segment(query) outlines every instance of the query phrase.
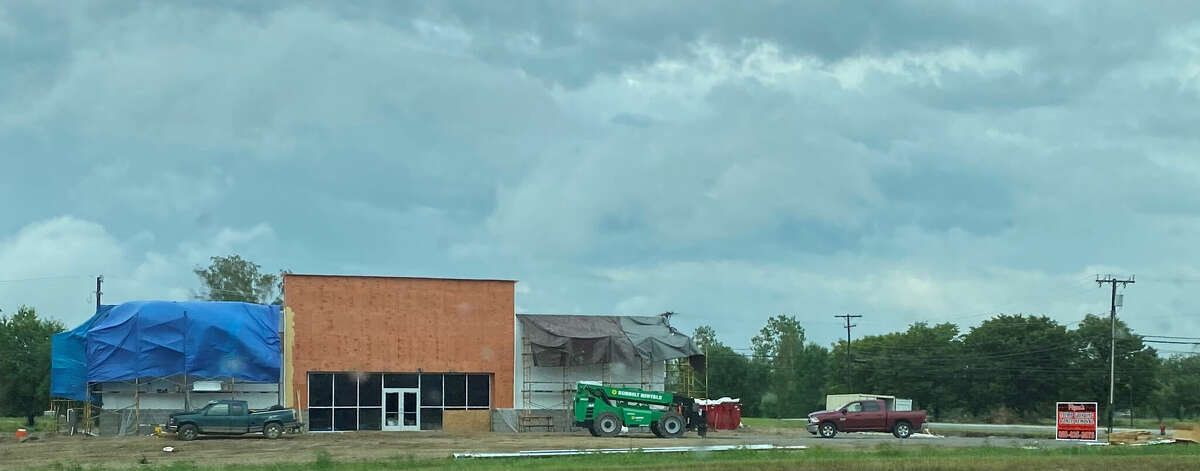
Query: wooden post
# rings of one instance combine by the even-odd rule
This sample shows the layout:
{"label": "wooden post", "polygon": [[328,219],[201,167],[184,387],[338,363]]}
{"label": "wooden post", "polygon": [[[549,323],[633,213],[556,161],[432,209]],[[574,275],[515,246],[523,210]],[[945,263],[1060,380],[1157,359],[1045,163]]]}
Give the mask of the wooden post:
{"label": "wooden post", "polygon": [[83,417],[83,430],[85,434],[90,432],[91,414],[90,388],[91,384],[90,382],[85,382],[85,399]]}
{"label": "wooden post", "polygon": [[134,436],[140,435],[140,378],[135,378],[134,405],[135,408],[134,413]]}

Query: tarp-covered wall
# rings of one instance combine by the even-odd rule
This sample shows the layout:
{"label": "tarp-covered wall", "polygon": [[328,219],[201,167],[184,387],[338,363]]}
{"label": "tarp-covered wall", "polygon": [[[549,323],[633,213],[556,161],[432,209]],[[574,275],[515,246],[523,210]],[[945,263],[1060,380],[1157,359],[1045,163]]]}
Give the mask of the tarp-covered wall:
{"label": "tarp-covered wall", "polygon": [[664,316],[598,316],[576,315],[518,315],[524,339],[529,341],[535,366],[574,366],[607,363],[635,364],[641,359],[655,362],[678,358],[689,358],[691,364],[699,370],[703,369],[703,352],[693,343],[692,339],[671,327]]}
{"label": "tarp-covered wall", "polygon": [[102,305],[93,316],[79,326],[72,330],[53,335],[51,340],[52,356],[51,387],[50,396],[76,400],[86,400],[87,371],[86,352],[86,334],[96,320],[105,316],[115,305]]}
{"label": "tarp-covered wall", "polygon": [[[237,302],[185,302],[139,301],[104,308],[77,329],[56,336],[52,344],[52,394],[57,397],[84,399],[86,383],[131,380],[136,378],[161,377],[185,374],[197,377],[230,378],[246,381],[278,382],[280,367],[279,307]],[[80,336],[83,338],[83,349],[78,349]]]}

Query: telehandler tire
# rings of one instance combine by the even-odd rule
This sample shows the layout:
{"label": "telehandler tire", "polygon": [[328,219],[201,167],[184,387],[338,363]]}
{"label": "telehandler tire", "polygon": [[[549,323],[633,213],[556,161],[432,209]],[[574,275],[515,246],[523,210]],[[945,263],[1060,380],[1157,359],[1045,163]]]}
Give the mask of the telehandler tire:
{"label": "telehandler tire", "polygon": [[659,426],[657,421],[650,423],[649,427],[651,431],[656,437],[661,438],[667,438],[663,434]]}
{"label": "telehandler tire", "polygon": [[677,413],[673,412],[665,412],[656,425],[664,438],[681,438],[686,428],[686,423],[683,417]]}
{"label": "telehandler tire", "polygon": [[600,413],[593,419],[592,426],[593,433],[601,437],[613,437],[618,435],[623,427],[623,423],[620,417],[616,413],[609,411]]}

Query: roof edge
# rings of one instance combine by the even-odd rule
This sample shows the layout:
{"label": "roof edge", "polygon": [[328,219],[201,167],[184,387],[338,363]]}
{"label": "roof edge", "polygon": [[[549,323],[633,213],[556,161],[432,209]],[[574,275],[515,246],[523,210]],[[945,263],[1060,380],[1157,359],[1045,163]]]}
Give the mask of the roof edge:
{"label": "roof edge", "polygon": [[336,278],[366,278],[389,279],[422,280],[449,281],[493,282],[498,282],[517,283],[519,280],[503,279],[467,278],[431,277],[402,276],[366,275],[326,274],[287,273],[283,277],[313,277]]}

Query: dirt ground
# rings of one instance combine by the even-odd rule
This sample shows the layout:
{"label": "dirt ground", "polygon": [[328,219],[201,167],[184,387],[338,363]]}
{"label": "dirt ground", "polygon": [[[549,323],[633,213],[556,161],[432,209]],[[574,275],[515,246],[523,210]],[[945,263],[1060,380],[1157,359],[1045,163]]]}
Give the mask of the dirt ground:
{"label": "dirt ground", "polygon": [[[340,461],[363,460],[381,460],[410,456],[420,458],[444,458],[460,452],[492,452],[576,448],[608,448],[707,445],[762,444],[846,447],[868,447],[883,443],[901,446],[1065,446],[1067,442],[1005,438],[966,438],[962,437],[897,439],[886,434],[843,434],[832,440],[818,439],[800,429],[755,429],[751,430],[714,432],[702,439],[689,432],[685,438],[666,440],[639,433],[613,438],[595,438],[583,432],[573,434],[519,433],[452,434],[440,432],[378,432],[310,433],[269,440],[253,435],[238,437],[206,437],[190,442],[182,442],[170,437],[108,437],[48,436],[18,444],[11,436],[0,439],[0,469],[18,469],[51,465],[55,463],[127,468],[143,461],[159,465],[185,461],[207,464],[296,462],[313,460],[320,449]],[[161,450],[167,445],[175,448],[170,454]]]}

